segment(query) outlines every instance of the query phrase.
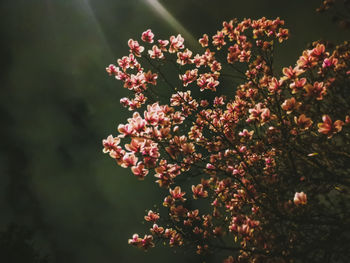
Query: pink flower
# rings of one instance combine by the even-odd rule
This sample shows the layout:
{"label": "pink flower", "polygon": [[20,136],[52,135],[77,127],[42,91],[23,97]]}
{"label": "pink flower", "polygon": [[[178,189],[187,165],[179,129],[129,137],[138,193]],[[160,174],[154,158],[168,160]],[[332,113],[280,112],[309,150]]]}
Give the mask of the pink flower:
{"label": "pink flower", "polygon": [[128,42],[128,45],[130,49],[130,52],[134,54],[136,56],[140,57],[142,52],[144,51],[144,47],[139,45],[138,41],[130,39]]}
{"label": "pink flower", "polygon": [[215,75],[211,74],[204,73],[206,74],[201,74],[199,78],[197,80],[197,84],[200,88],[200,91],[203,91],[207,89],[214,91],[216,91],[216,87],[220,84],[218,83],[220,82],[215,79]]}
{"label": "pink flower", "polygon": [[217,34],[213,36],[213,39],[212,44],[217,47],[218,50],[222,48],[225,44],[226,45],[225,39],[225,35],[224,32],[220,31],[217,31]]}
{"label": "pink flower", "polygon": [[148,50],[148,52],[151,58],[154,59],[162,59],[164,58],[164,54],[163,54],[162,50],[155,45],[152,48],[152,50]]}
{"label": "pink flower", "polygon": [[148,73],[144,73],[144,77],[146,82],[151,84],[155,86],[157,83],[158,75],[156,73],[152,73],[151,71],[146,72]]}
{"label": "pink flower", "polygon": [[169,43],[169,41],[167,40],[158,40],[159,48],[163,51],[167,51],[166,47]]}
{"label": "pink flower", "polygon": [[138,234],[134,234],[131,240],[130,238],[128,241],[129,245],[130,244],[146,250],[151,247],[154,247],[153,238],[153,236],[149,235],[145,235],[143,239],[139,237],[139,235]]}
{"label": "pink flower", "polygon": [[117,146],[118,146],[120,142],[120,138],[118,137],[114,137],[111,135],[110,134],[107,138],[102,141],[102,143],[104,147],[103,151],[104,153],[108,153],[112,151],[117,151]]}
{"label": "pink flower", "polygon": [[249,138],[247,139],[251,139],[254,133],[254,132],[253,130],[249,132],[247,129],[243,129],[243,131],[239,132],[239,136]]}
{"label": "pink flower", "polygon": [[296,68],[292,68],[291,66],[287,68],[283,68],[283,70],[282,70],[284,75],[283,80],[290,79],[294,79],[302,73],[304,72],[303,70]]}
{"label": "pink flower", "polygon": [[179,49],[183,49],[184,47],[184,38],[179,34],[175,37],[176,36],[171,36],[170,39],[169,53],[174,53],[178,51]]}
{"label": "pink flower", "polygon": [[296,101],[297,100],[293,97],[289,98],[291,99],[286,99],[281,106],[283,110],[287,111],[287,114],[290,114],[293,110],[297,110],[301,105],[301,103]]}
{"label": "pink flower", "polygon": [[120,133],[122,134],[118,136],[120,137],[124,137],[130,135],[134,132],[134,130],[132,126],[133,125],[128,124],[124,125],[123,124],[119,124],[118,129],[119,133]]}
{"label": "pink flower", "polygon": [[295,123],[298,125],[301,130],[306,130],[310,128],[313,123],[313,121],[304,114],[302,114],[298,117],[295,116],[294,119]]}
{"label": "pink flower", "polygon": [[164,232],[164,228],[163,227],[159,227],[157,224],[153,224],[152,228],[150,230],[152,234],[155,234],[160,235]]}
{"label": "pink flower", "polygon": [[204,61],[201,55],[197,54],[196,54],[194,58],[192,60],[193,63],[195,64],[197,68],[201,67],[204,63]]}
{"label": "pink flower", "polygon": [[147,216],[144,217],[146,221],[149,221],[156,222],[160,217],[158,213],[155,213],[151,210],[149,210]]}
{"label": "pink flower", "polygon": [[327,52],[325,52],[325,46],[322,44],[317,44],[315,48],[311,50],[311,51],[310,55],[317,58],[322,58],[329,55],[329,53]]}
{"label": "pink flower", "polygon": [[338,61],[338,59],[333,57],[329,57],[331,58],[325,58],[322,65],[323,68],[334,67],[337,65]]}
{"label": "pink flower", "polygon": [[219,62],[215,60],[215,61],[212,62],[210,66],[210,69],[213,73],[221,71],[222,67],[220,62],[219,64]]}
{"label": "pink flower", "polygon": [[177,186],[172,190],[173,189],[169,189],[169,191],[171,195],[175,200],[179,200],[183,202],[187,199],[183,198],[184,194],[185,196],[185,192],[181,192],[181,188],[178,186]]}
{"label": "pink flower", "polygon": [[123,168],[132,167],[130,166],[135,166],[138,160],[138,158],[132,153],[126,153],[123,158],[122,161],[121,167],[122,166]]}
{"label": "pink flower", "polygon": [[317,65],[317,59],[316,61],[315,57],[311,56],[311,51],[309,50],[305,50],[302,55],[297,62],[297,67],[304,70],[309,69]]}
{"label": "pink flower", "polygon": [[306,205],[307,203],[307,195],[303,192],[296,192],[294,197],[294,201],[293,199],[295,205]]}
{"label": "pink flower", "polygon": [[295,94],[296,93],[303,88],[306,83],[306,78],[302,78],[300,79],[295,79],[290,85],[291,90],[292,88],[292,94]]}
{"label": "pink flower", "polygon": [[192,63],[191,56],[192,56],[192,52],[190,50],[186,49],[185,50],[184,52],[178,52],[177,55],[178,58],[176,62],[181,65],[190,64]]}
{"label": "pink flower", "polygon": [[207,34],[204,34],[202,38],[199,39],[199,43],[200,43],[202,47],[207,47],[208,45],[208,43],[209,39]]}
{"label": "pink flower", "polygon": [[280,43],[287,39],[288,39],[289,35],[289,31],[288,29],[284,29],[280,28],[279,31],[276,36],[278,37]]}
{"label": "pink flower", "polygon": [[324,95],[327,93],[327,90],[323,82],[316,82],[318,81],[314,82],[314,85],[308,84],[307,84],[304,88],[306,92],[305,96],[312,97],[316,97],[316,100],[322,100]]}
{"label": "pink flower", "polygon": [[261,108],[263,107],[262,103],[257,103],[254,108],[250,109],[249,110],[250,115],[247,121],[250,122],[248,121],[258,120],[262,125],[270,119],[270,110],[267,108]]}
{"label": "pink flower", "polygon": [[208,192],[204,190],[203,192],[203,186],[202,184],[198,184],[197,186],[192,185],[193,198],[196,199],[200,198],[204,198],[208,196]]}
{"label": "pink flower", "polygon": [[179,75],[179,77],[183,82],[183,86],[185,87],[189,84],[195,81],[197,78],[198,73],[198,69],[194,69],[192,70],[187,70],[184,75]]}
{"label": "pink flower", "polygon": [[142,240],[139,236],[138,234],[134,234],[132,237],[132,239],[130,239],[129,238],[128,243],[132,245],[136,245],[140,243]]}
{"label": "pink flower", "polygon": [[130,67],[129,64],[129,57],[125,56],[121,57],[123,58],[117,60],[118,65],[122,68],[123,72],[124,71]]}
{"label": "pink flower", "polygon": [[111,64],[107,67],[106,68],[107,73],[111,76],[112,75],[117,75],[117,73],[119,70],[120,69],[113,64]]}
{"label": "pink flower", "polygon": [[340,132],[342,129],[343,124],[344,126],[344,122],[340,120],[338,120],[333,123],[331,119],[328,115],[323,115],[322,119],[323,121],[323,123],[318,123],[318,132],[327,135],[328,138],[331,138],[334,134]]}
{"label": "pink flower", "polygon": [[125,146],[126,150],[136,153],[142,151],[140,150],[144,147],[145,143],[145,139],[141,138],[132,138],[131,143],[129,144],[125,144]]}
{"label": "pink flower", "polygon": [[153,43],[154,41],[153,42],[154,35],[151,30],[151,29],[146,30],[148,31],[143,32],[141,38],[144,42]]}
{"label": "pink flower", "polygon": [[283,83],[283,80],[277,80],[274,76],[271,80],[271,81],[268,87],[269,92],[273,93],[277,92],[277,93],[281,92],[281,88]]}
{"label": "pink flower", "polygon": [[145,131],[146,121],[143,119],[142,118],[138,112],[136,112],[133,114],[133,118],[129,118],[128,121],[132,126],[133,130],[139,133]]}

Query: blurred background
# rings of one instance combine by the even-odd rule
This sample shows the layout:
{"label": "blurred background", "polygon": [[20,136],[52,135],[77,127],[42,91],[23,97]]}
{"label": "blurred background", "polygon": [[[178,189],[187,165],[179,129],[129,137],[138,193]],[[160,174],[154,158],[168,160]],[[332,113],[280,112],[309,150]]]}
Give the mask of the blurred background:
{"label": "blurred background", "polygon": [[[14,224],[31,232],[30,239],[36,251],[48,256],[48,262],[103,263],[122,262],[204,262],[202,258],[191,256],[181,251],[175,254],[168,249],[161,247],[145,253],[127,245],[127,239],[137,232],[142,234],[148,232],[148,227],[142,223],[145,210],[161,203],[164,197],[150,174],[143,183],[133,177],[129,169],[120,168],[106,155],[102,154],[101,140],[111,134],[116,134],[117,123],[123,123],[131,114],[119,104],[119,99],[127,95],[120,82],[108,76],[104,68],[128,53],[127,42],[129,38],[139,39],[142,32],[150,28],[160,38],[166,39],[172,34],[180,33],[190,42],[205,33],[212,35],[221,27],[222,21],[237,18],[282,17],[291,32],[291,38],[275,52],[277,66],[293,65],[307,44],[315,40],[326,39],[337,43],[349,37],[347,32],[335,26],[326,15],[316,14],[315,9],[321,4],[319,0],[297,0],[291,1],[269,0],[115,0],[8,0],[0,3],[0,50],[1,80],[0,113],[0,232],[13,234],[12,239],[27,239],[8,227]],[[4,244],[0,242],[0,262],[10,262]],[[20,245],[14,250],[18,257],[25,254]],[[215,261],[215,257],[207,258],[207,262]],[[32,262],[27,258],[21,262]]]}

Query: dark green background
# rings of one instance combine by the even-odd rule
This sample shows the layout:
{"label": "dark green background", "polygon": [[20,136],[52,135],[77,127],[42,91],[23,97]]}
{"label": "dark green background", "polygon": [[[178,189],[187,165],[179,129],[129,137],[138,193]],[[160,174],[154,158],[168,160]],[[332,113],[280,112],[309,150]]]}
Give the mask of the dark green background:
{"label": "dark green background", "polygon": [[[139,182],[131,174],[130,170],[120,168],[107,156],[102,154],[101,140],[111,133],[115,135],[117,124],[123,122],[131,114],[119,105],[119,99],[127,95],[121,84],[106,74],[105,67],[128,52],[127,39],[138,38],[143,31],[150,27],[158,37],[165,38],[178,32],[144,0],[14,0],[0,3],[1,21],[0,62],[1,66],[0,127],[1,142],[0,153],[0,232],[11,222],[26,225],[35,230],[36,246],[44,252],[50,254],[52,262],[82,262],[86,263],[101,262],[178,262],[179,258],[186,258],[182,262],[195,262],[200,259],[173,255],[168,249],[160,248],[145,253],[128,246],[127,241],[135,232],[146,233],[146,226],[142,224],[145,210],[163,199],[151,175],[143,182]],[[161,0],[161,4],[196,39],[204,33],[213,34],[221,27],[221,23],[234,17],[241,18],[280,17],[286,20],[286,26],[291,29],[291,39],[276,52],[277,65],[293,65],[307,43],[322,38],[337,42],[348,37],[347,32],[340,29],[330,22],[330,16],[316,14],[314,10],[320,4],[318,0],[271,1],[265,0],[221,0]]]}

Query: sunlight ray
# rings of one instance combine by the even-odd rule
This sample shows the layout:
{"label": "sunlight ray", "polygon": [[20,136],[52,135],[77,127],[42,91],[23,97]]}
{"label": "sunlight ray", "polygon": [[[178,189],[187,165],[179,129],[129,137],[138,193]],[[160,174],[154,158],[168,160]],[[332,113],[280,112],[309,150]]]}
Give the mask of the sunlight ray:
{"label": "sunlight ray", "polygon": [[79,0],[77,1],[81,7],[89,18],[92,23],[97,36],[101,39],[100,40],[105,47],[108,54],[112,55],[113,53],[111,48],[106,38],[99,21],[98,20],[89,2],[89,0]]}
{"label": "sunlight ray", "polygon": [[198,46],[198,42],[197,41],[189,31],[171,14],[167,11],[163,5],[157,0],[143,0],[159,15],[173,28],[178,32],[182,34],[182,35],[191,46],[194,47]]}

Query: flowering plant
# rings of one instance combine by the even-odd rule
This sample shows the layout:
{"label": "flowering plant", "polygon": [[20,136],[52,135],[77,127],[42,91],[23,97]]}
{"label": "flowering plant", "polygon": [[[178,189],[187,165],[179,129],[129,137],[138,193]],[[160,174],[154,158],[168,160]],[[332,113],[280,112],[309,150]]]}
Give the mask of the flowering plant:
{"label": "flowering plant", "polygon": [[[350,173],[350,102],[349,98],[350,44],[346,42],[332,50],[327,49],[327,43],[315,42],[311,48],[304,51],[294,66],[284,67],[281,74],[275,73],[273,62],[275,45],[288,39],[289,33],[281,19],[270,20],[262,18],[258,20],[245,19],[241,22],[234,20],[223,23],[223,28],[210,38],[205,34],[198,40],[204,52],[196,54],[186,47],[181,35],[171,36],[169,40],[156,39],[151,30],[143,32],[141,38],[147,48],[131,38],[128,43],[131,52],[106,68],[109,74],[124,83],[124,87],[130,90],[133,96],[121,99],[121,104],[134,113],[127,123],[118,125],[118,136],[109,135],[103,142],[104,150],[122,167],[129,168],[140,181],[153,172],[158,186],[169,189],[169,195],[164,196],[163,207],[156,211],[150,210],[144,219],[150,223],[150,233],[141,238],[137,233],[128,241],[132,245],[147,250],[160,240],[172,247],[183,246],[191,247],[199,254],[225,250],[230,253],[223,262],[324,262],[324,258],[337,262],[345,261],[350,242],[349,235]],[[166,89],[171,91],[170,99],[163,94]],[[228,89],[233,83],[237,88]]]}

